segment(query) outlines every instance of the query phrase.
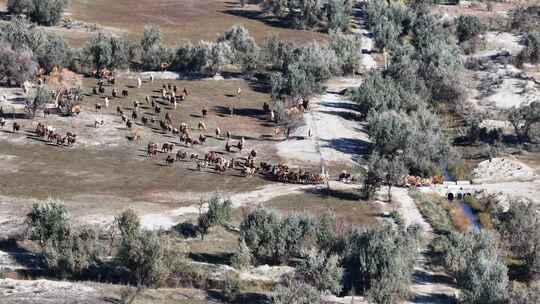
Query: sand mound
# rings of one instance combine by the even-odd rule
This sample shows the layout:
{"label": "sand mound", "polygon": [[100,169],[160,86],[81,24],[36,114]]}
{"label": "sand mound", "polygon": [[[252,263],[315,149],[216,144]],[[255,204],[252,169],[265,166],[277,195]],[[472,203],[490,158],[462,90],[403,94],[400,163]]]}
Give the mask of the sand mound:
{"label": "sand mound", "polygon": [[492,183],[508,181],[525,180],[530,180],[535,178],[535,174],[533,169],[518,161],[507,158],[495,158],[490,161],[488,160],[479,163],[473,172],[473,183]]}

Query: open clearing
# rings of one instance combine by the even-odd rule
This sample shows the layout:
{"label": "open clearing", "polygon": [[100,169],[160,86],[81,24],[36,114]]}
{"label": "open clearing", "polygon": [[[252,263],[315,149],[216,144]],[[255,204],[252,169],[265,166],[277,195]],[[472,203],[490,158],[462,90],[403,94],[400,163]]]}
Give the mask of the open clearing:
{"label": "open clearing", "polygon": [[[165,42],[171,46],[175,46],[182,41],[215,40],[223,31],[239,23],[248,29],[257,42],[261,42],[272,33],[278,34],[283,39],[297,41],[305,41],[326,39],[324,34],[311,31],[303,31],[287,28],[275,19],[264,16],[257,5],[247,5],[242,9],[236,1],[218,0],[118,0],[113,1],[105,0],[71,0],[65,17],[92,25],[97,25],[99,29],[113,34],[126,36],[132,39],[141,39],[145,24],[154,24],[159,25],[165,37]],[[74,46],[81,46],[93,33],[79,28],[69,29],[57,26],[50,29],[62,35]],[[5,7],[6,0],[0,0],[0,7]]]}

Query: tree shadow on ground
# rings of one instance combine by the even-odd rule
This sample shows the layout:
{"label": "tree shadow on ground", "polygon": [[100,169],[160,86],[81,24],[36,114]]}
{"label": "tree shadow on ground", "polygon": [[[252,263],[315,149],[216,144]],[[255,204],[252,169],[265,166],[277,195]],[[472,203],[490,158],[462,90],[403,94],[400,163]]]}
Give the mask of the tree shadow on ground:
{"label": "tree shadow on ground", "polygon": [[285,29],[291,29],[290,23],[284,20],[270,15],[266,15],[259,11],[250,10],[236,9],[229,9],[225,10],[219,12],[222,13],[234,16],[245,18],[252,20],[259,21],[268,26]]}
{"label": "tree shadow on ground", "polygon": [[189,258],[197,262],[201,262],[213,264],[221,264],[230,265],[231,263],[231,259],[233,255],[233,253],[227,252],[217,252],[213,253],[199,252],[192,252],[189,254]]}
{"label": "tree shadow on ground", "polygon": [[361,139],[351,138],[335,138],[337,139],[325,140],[321,140],[322,143],[321,148],[330,148],[343,153],[351,155],[354,161],[360,161],[364,155],[368,155],[372,148],[372,144],[366,141]]}
{"label": "tree shadow on ground", "polygon": [[[363,196],[359,191],[347,190],[337,190],[325,188],[314,188],[310,189],[305,189],[304,192],[309,194],[313,194],[325,198],[329,197],[334,198],[341,200],[348,201],[352,201],[357,202],[355,201],[363,200]],[[359,188],[360,190],[360,185]]]}
{"label": "tree shadow on ground", "polygon": [[[260,117],[265,115],[265,113],[262,109],[250,108],[233,108],[233,112],[234,112],[233,116],[242,116],[253,117],[261,119],[265,119]],[[213,109],[217,114],[225,115],[229,115],[230,113],[229,108],[224,106],[214,106]]]}

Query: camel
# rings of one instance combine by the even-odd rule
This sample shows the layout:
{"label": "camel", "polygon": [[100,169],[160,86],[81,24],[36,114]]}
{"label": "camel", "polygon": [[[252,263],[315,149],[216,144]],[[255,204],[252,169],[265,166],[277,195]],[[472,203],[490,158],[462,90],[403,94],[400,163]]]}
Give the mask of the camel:
{"label": "camel", "polygon": [[187,152],[183,151],[179,151],[181,150],[177,151],[176,156],[176,161],[184,160],[187,156]]}
{"label": "camel", "polygon": [[172,124],[172,120],[168,112],[165,114],[165,120],[170,124]]}
{"label": "camel", "polygon": [[102,125],[104,125],[104,121],[102,120],[95,119],[94,123],[94,127],[97,128]]}
{"label": "camel", "polygon": [[164,153],[167,152],[169,153],[173,151],[174,147],[174,144],[172,143],[163,143],[161,151]]}
{"label": "camel", "polygon": [[199,121],[198,126],[199,130],[206,130],[207,128],[204,122],[203,121]]}
{"label": "camel", "polygon": [[158,147],[156,143],[150,142],[147,147],[148,158],[156,155],[157,153]]}
{"label": "camel", "polygon": [[204,144],[206,140],[206,136],[202,134],[199,135],[199,140],[201,144]]}

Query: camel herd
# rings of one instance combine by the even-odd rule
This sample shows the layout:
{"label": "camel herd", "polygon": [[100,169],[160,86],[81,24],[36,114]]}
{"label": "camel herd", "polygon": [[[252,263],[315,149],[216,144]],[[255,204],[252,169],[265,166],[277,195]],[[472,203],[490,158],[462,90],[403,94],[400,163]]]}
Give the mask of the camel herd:
{"label": "camel herd", "polygon": [[[179,88],[175,85],[168,83],[159,88],[160,96],[147,96],[143,102],[134,101],[132,109],[127,114],[125,109],[118,104],[116,112],[128,130],[132,130],[132,136],[127,138],[133,141],[141,141],[141,136],[135,127],[135,123],[160,130],[165,134],[176,136],[177,141],[158,144],[150,141],[147,146],[147,154],[149,158],[154,158],[160,153],[167,154],[163,160],[166,166],[171,167],[176,162],[193,162],[196,170],[212,170],[219,174],[223,174],[227,172],[239,172],[242,176],[250,177],[258,174],[280,182],[307,184],[319,184],[328,181],[328,175],[310,172],[304,169],[292,169],[284,164],[276,164],[272,165],[262,161],[255,161],[258,153],[254,149],[248,150],[247,156],[243,158],[242,154],[246,149],[246,140],[242,137],[233,137],[229,129],[223,132],[218,126],[211,132],[215,135],[210,136],[207,124],[209,112],[206,107],[202,107],[200,114],[202,119],[196,123],[196,127],[192,127],[185,122],[175,124],[170,111],[175,111],[178,103],[187,100],[191,92],[186,88]],[[117,82],[112,73],[101,71],[95,75],[98,80],[97,85],[92,88],[92,93],[103,99],[93,105],[96,114],[112,106],[110,98],[124,98],[130,95],[129,89],[116,87]],[[38,122],[33,130],[37,137],[60,146],[73,146],[77,140],[77,135],[71,131],[61,135],[53,126]],[[196,150],[187,150],[199,145],[205,145],[209,136],[224,141],[223,151],[211,151],[200,156]],[[263,110],[269,117],[270,121],[275,121],[275,115],[268,104],[264,103]],[[93,125],[96,129],[104,125],[104,120],[96,118]],[[18,132],[22,127],[19,123],[13,122],[13,133]],[[140,88],[144,85],[140,76],[136,82],[136,87]],[[151,109],[154,114],[140,112],[141,108]],[[243,92],[240,87],[234,94],[239,97]],[[5,127],[6,121],[2,118],[0,122],[0,127]],[[234,109],[230,106],[229,111],[230,115],[234,115]],[[168,103],[171,107],[162,107]],[[149,82],[153,83],[153,76]],[[82,102],[82,98],[75,99]],[[105,95],[107,89],[110,93]]]}

